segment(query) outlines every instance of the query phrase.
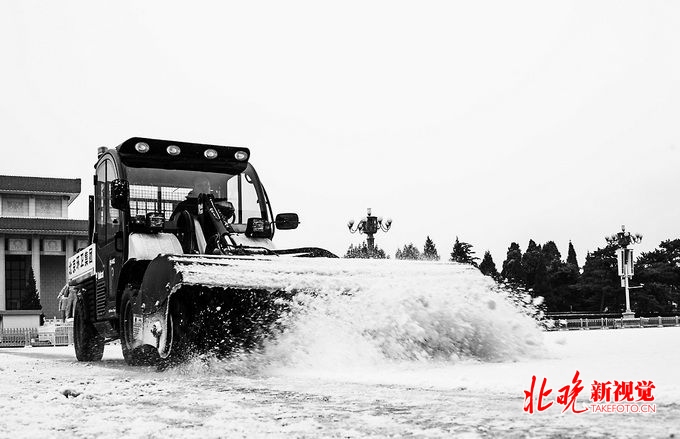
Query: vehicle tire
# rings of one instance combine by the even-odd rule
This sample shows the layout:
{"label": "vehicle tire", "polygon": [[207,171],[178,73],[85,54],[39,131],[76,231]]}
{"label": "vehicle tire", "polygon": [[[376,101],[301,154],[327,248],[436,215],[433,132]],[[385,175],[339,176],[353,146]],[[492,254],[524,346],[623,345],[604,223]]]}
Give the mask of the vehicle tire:
{"label": "vehicle tire", "polygon": [[168,317],[168,331],[169,337],[167,341],[168,347],[168,354],[166,358],[161,359],[158,365],[158,370],[163,370],[170,366],[176,365],[187,361],[190,357],[193,350],[189,335],[190,325],[187,317],[188,315],[186,308],[180,301],[175,300],[171,304]]}
{"label": "vehicle tire", "polygon": [[139,366],[154,365],[158,362],[159,358],[158,352],[153,346],[147,345],[138,346],[133,348],[134,336],[133,330],[134,326],[132,307],[134,295],[138,290],[131,285],[127,285],[122,295],[119,321],[120,341],[123,354],[125,360],[128,365]]}
{"label": "vehicle tire", "polygon": [[97,331],[92,322],[87,319],[87,314],[83,298],[77,298],[75,302],[73,336],[74,334],[74,345],[77,361],[100,361],[102,358],[105,344],[104,339]]}

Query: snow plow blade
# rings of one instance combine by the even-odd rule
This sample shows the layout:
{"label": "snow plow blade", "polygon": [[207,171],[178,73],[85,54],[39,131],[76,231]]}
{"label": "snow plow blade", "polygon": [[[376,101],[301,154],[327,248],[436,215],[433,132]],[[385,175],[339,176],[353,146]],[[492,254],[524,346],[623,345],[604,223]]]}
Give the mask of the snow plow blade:
{"label": "snow plow blade", "polygon": [[200,255],[162,255],[151,261],[146,271],[133,306],[133,332],[135,341],[133,349],[149,345],[156,348],[161,359],[182,361],[192,354],[211,353],[225,355],[237,350],[249,350],[255,347],[269,334],[277,329],[276,324],[279,317],[285,311],[292,293],[282,285],[264,284],[259,273],[261,267],[270,266],[279,260],[279,256],[235,257]]}

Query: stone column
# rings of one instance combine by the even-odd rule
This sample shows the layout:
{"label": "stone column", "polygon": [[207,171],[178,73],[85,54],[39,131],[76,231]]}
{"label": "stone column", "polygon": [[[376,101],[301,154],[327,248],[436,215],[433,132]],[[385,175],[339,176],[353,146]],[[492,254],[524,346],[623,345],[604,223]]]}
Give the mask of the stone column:
{"label": "stone column", "polygon": [[5,272],[5,235],[0,234],[0,311],[6,310],[6,295]]}
{"label": "stone column", "polygon": [[32,266],[34,273],[37,289],[42,297],[41,286],[41,279],[40,275],[41,271],[40,262],[40,237],[34,235],[32,239]]}
{"label": "stone column", "polygon": [[74,238],[72,237],[67,237],[65,241],[65,262],[66,278],[68,282],[68,259],[74,255]]}
{"label": "stone column", "polygon": [[29,217],[35,217],[36,215],[35,197],[34,195],[30,195],[28,201],[28,213]]}

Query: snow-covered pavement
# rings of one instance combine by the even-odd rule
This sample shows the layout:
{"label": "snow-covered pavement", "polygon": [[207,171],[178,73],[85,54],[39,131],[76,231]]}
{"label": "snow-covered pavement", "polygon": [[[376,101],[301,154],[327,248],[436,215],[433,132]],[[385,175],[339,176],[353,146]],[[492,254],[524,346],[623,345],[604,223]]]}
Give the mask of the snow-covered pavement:
{"label": "snow-covered pavement", "polygon": [[[225,362],[210,359],[196,360],[187,365],[159,373],[153,368],[134,368],[124,364],[118,345],[108,346],[102,363],[77,363],[71,347],[0,349],[0,437],[17,438],[49,437],[90,438],[109,437],[170,438],[179,437],[224,438],[243,437],[592,437],[677,437],[680,433],[680,385],[676,372],[680,359],[680,328],[655,328],[544,333],[541,356],[505,362],[460,361],[456,362],[396,362],[377,366],[348,364],[332,368],[306,368],[272,364],[264,369],[250,363],[256,359]],[[561,413],[563,406],[556,403],[546,410],[532,414],[524,413],[524,391],[530,389],[533,374],[539,382],[545,377],[552,393],[544,399],[544,404],[558,396],[558,389],[570,383],[577,369],[585,389],[579,394],[577,408],[589,403],[592,381],[653,381],[656,413]]]}
{"label": "snow-covered pavement", "polygon": [[[107,346],[103,362],[77,363],[71,347],[0,349],[0,437],[134,438],[345,437],[668,437],[680,434],[680,384],[675,370],[680,363],[680,327],[542,333],[528,314],[532,309],[532,298],[511,296],[473,268],[455,264],[390,261],[281,261],[238,270],[240,285],[281,287],[298,292],[280,321],[283,331],[265,340],[258,350],[219,361],[213,358],[199,358],[159,373],[155,368],[136,368],[125,365],[118,345]],[[656,413],[573,413],[585,409],[596,381],[612,387],[605,401],[642,400],[615,406],[638,409],[640,404],[654,405]],[[224,284],[225,270],[200,266],[201,278]],[[535,375],[533,414],[525,412],[525,391],[530,391]]]}

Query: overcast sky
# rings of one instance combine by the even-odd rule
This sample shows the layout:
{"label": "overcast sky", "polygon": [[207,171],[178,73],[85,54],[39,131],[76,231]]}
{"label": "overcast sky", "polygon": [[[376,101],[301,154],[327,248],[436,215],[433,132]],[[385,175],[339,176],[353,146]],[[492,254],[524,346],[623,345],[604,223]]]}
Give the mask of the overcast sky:
{"label": "overcast sky", "polygon": [[680,237],[680,130],[680,3],[668,1],[404,2],[179,2],[5,1],[0,3],[0,132],[2,136],[0,174],[82,178],[83,194],[70,207],[70,217],[85,219],[97,146],[113,147],[134,136],[250,147],[251,161],[266,184],[275,212],[299,212],[302,223],[298,230],[277,232],[278,246],[317,245],[343,255],[350,243],[359,243],[364,237],[347,232],[346,220],[363,217],[370,206],[374,214],[394,218],[393,229],[376,235],[376,243],[391,255],[409,241],[421,248],[428,234],[446,257],[457,237],[472,244],[479,257],[490,249],[499,270],[512,240],[525,250],[530,237],[540,244],[554,239],[564,259],[571,239],[582,265],[586,251],[605,245],[604,237],[618,231],[622,225],[645,236],[638,250],[654,249],[662,240]]}

